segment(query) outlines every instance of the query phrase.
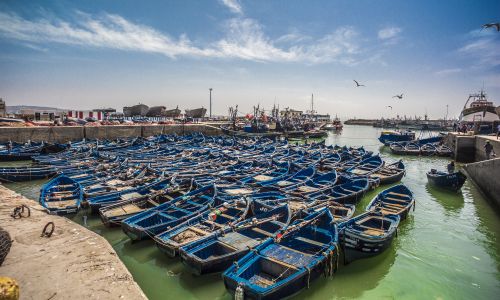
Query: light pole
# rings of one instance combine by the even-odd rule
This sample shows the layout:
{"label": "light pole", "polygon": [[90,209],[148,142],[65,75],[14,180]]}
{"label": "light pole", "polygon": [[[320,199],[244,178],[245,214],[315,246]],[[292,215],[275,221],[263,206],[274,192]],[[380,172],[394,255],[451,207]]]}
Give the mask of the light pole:
{"label": "light pole", "polygon": [[212,93],[212,88],[209,88],[210,98],[210,107],[209,116],[211,120],[212,117],[212,95],[211,97]]}

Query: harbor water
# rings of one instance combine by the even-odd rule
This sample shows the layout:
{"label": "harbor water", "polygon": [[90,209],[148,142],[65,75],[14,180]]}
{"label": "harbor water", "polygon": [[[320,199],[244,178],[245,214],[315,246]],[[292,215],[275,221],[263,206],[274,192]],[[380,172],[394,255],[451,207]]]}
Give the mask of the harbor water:
{"label": "harbor water", "polygon": [[[387,251],[376,257],[356,261],[346,266],[341,265],[335,276],[317,280],[311,283],[310,288],[297,295],[295,299],[343,299],[347,298],[374,299],[388,298],[405,299],[496,299],[500,291],[500,217],[475,186],[468,180],[459,192],[444,191],[427,185],[426,172],[432,168],[444,170],[448,162],[446,158],[432,157],[394,156],[378,142],[377,138],[380,134],[380,129],[364,126],[347,125],[341,133],[329,133],[327,144],[362,146],[375,152],[380,152],[386,161],[404,160],[407,170],[402,182],[413,191],[416,201],[416,209],[400,226],[398,236]],[[119,228],[105,228],[97,216],[83,217],[89,212],[81,211],[73,220],[104,236],[113,247],[149,299],[230,299],[219,274],[198,277],[191,275],[178,259],[168,258],[158,250],[152,241],[132,242]],[[32,199],[37,199],[41,185],[46,181],[4,184],[8,187]],[[362,212],[373,197],[387,186],[369,192],[357,206],[356,214]]]}

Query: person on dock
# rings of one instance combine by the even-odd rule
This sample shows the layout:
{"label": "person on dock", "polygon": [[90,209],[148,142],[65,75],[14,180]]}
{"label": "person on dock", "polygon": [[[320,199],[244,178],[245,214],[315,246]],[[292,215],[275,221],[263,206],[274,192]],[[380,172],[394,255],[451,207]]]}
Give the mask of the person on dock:
{"label": "person on dock", "polygon": [[451,174],[455,172],[455,166],[454,161],[451,161],[447,166],[448,173]]}
{"label": "person on dock", "polygon": [[491,155],[493,151],[493,156],[497,156],[496,155],[493,150],[493,147],[489,141],[487,140],[484,146],[486,157],[487,160],[489,160],[491,156]]}

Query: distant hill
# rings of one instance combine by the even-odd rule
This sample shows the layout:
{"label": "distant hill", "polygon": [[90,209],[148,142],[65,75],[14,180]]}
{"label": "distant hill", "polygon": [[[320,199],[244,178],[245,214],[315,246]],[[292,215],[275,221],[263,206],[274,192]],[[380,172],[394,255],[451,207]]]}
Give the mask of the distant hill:
{"label": "distant hill", "polygon": [[6,106],[6,109],[7,113],[14,113],[22,109],[45,110],[66,111],[69,109],[63,109],[51,107],[38,106],[22,105],[17,105],[15,106]]}

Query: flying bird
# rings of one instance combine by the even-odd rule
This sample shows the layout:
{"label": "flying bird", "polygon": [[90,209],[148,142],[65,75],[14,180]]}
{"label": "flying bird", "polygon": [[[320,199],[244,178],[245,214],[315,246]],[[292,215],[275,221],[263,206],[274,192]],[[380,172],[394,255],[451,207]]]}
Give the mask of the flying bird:
{"label": "flying bird", "polygon": [[497,31],[500,31],[500,23],[489,23],[482,25],[482,29],[480,30],[489,28],[493,27],[496,27]]}
{"label": "flying bird", "polygon": [[392,106],[385,106],[391,109],[392,111]]}
{"label": "flying bird", "polygon": [[355,83],[357,88],[358,87],[363,86],[364,88],[365,85],[359,83],[358,81],[354,80],[353,80]]}
{"label": "flying bird", "polygon": [[396,95],[391,98],[397,98],[401,100],[403,98],[403,94],[399,94],[401,95]]}

